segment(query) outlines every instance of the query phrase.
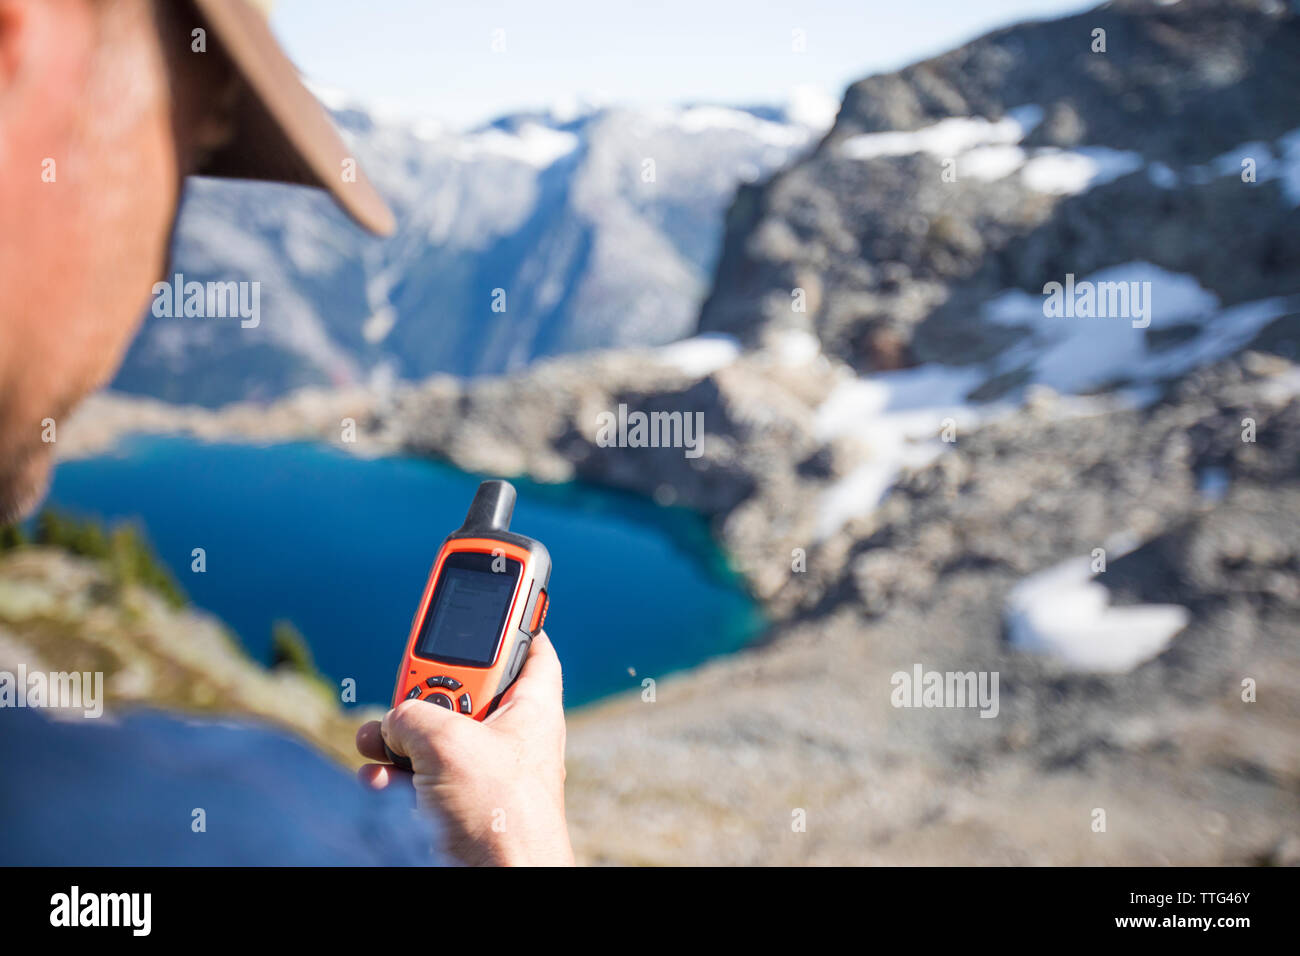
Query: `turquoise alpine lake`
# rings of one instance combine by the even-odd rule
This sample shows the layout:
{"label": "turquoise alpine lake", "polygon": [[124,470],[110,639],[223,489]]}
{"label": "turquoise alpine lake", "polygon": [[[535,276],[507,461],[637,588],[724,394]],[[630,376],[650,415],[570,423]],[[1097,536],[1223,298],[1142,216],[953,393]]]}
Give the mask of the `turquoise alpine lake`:
{"label": "turquoise alpine lake", "polygon": [[[460,525],[480,478],[440,463],[410,458],[360,458],[327,446],[300,442],[265,446],[209,443],[178,437],[139,436],[125,440],[113,453],[58,465],[47,506],[73,515],[136,523],[194,604],[222,619],[255,659],[269,661],[273,623],[287,619],[305,635],[319,670],[336,684],[355,679],[357,704],[388,704],[410,622],[443,537]],[[665,508],[634,495],[577,484],[545,485],[515,480],[519,496],[511,528],[546,544],[554,562],[546,628],[564,664],[566,705],[578,705],[740,648],[762,632],[763,617],[713,543],[703,518],[680,508]],[[195,549],[202,548],[204,571],[193,571]]]}

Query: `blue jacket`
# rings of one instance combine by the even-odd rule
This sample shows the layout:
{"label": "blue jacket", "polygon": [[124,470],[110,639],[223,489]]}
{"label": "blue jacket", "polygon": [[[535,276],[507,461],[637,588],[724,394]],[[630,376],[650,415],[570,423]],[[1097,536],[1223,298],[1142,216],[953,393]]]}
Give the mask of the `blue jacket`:
{"label": "blue jacket", "polygon": [[[413,809],[410,792],[368,792],[350,773],[286,733],[254,724],[184,717],[155,711],[138,711],[116,720],[53,720],[33,709],[2,709],[0,721],[0,865],[425,865],[446,862],[434,849],[436,835],[429,821]],[[200,808],[205,831],[194,832]]]}

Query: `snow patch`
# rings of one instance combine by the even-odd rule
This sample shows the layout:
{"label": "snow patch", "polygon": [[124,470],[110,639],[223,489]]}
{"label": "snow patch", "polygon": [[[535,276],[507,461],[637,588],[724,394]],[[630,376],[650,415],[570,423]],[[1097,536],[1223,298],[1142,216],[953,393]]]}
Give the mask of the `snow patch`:
{"label": "snow patch", "polygon": [[979,369],[931,365],[846,380],[835,387],[814,414],[813,433],[823,442],[842,437],[854,437],[866,446],[871,457],[825,491],[819,503],[815,534],[818,541],[826,539],[853,518],[871,513],[879,504],[903,470],[922,468],[934,460],[945,447],[939,436],[944,420],[951,418],[959,430],[975,427],[986,417],[1002,412],[1002,407],[991,405],[979,408],[965,400],[965,395],[984,377]]}
{"label": "snow patch", "polygon": [[1025,163],[1021,173],[1023,183],[1034,191],[1055,195],[1076,195],[1098,185],[1103,185],[1144,167],[1144,160],[1138,153],[1098,147],[1086,147],[1069,151],[1048,148],[1036,151]]}
{"label": "snow patch", "polygon": [[1049,655],[1072,669],[1097,672],[1123,673],[1157,656],[1190,621],[1190,611],[1178,605],[1149,605],[1110,607],[1108,589],[1093,578],[1090,557],[1079,557],[1024,578],[1008,594],[1004,612],[1010,643],[1022,650]]}
{"label": "snow patch", "polygon": [[960,157],[957,167],[958,178],[972,178],[984,181],[995,181],[1007,177],[1023,166],[1026,161],[1026,153],[1021,147],[1012,145],[984,145],[970,150]]}
{"label": "snow patch", "polygon": [[733,363],[740,354],[740,343],[732,336],[717,334],[706,334],[687,339],[658,348],[654,353],[661,363],[674,367],[690,376],[703,377]]}
{"label": "snow patch", "polygon": [[1163,163],[1153,162],[1147,166],[1147,173],[1153,184],[1165,189],[1173,189],[1184,183],[1191,185],[1207,185],[1216,179],[1230,176],[1239,178],[1243,171],[1242,162],[1248,158],[1255,161],[1256,184],[1279,180],[1285,198],[1293,207],[1300,206],[1300,127],[1280,136],[1272,145],[1265,141],[1250,141],[1239,145],[1203,164],[1187,166],[1177,171]]}
{"label": "snow patch", "polygon": [[956,159],[958,176],[994,182],[1019,171],[1026,188],[1054,195],[1073,195],[1145,167],[1144,159],[1139,153],[1094,147],[1065,150],[1048,147],[1028,151],[1018,145],[1042,120],[1043,109],[1035,105],[1024,105],[1009,111],[1001,120],[993,121],[980,117],[953,117],[914,131],[893,131],[853,135],[839,145],[845,157],[860,160],[924,153],[941,160]]}
{"label": "snow patch", "polygon": [[784,329],[771,333],[765,346],[781,364],[790,367],[804,365],[816,359],[821,353],[821,342],[815,335],[805,330],[793,329]]}
{"label": "snow patch", "polygon": [[[986,302],[981,311],[983,319],[995,325],[1026,328],[1029,338],[1007,350],[995,363],[993,375],[1027,367],[1032,381],[1065,393],[1081,392],[1120,380],[1146,385],[1228,356],[1247,344],[1265,326],[1295,306],[1285,298],[1259,300],[1223,309],[1217,296],[1200,286],[1193,276],[1169,272],[1149,263],[1137,261],[1095,272],[1083,279],[1096,285],[1108,282],[1149,282],[1150,327],[1135,328],[1131,319],[1120,317],[1046,317],[1043,313],[1044,298],[1016,289],[1003,292]],[[1182,325],[1198,327],[1187,341],[1157,350],[1151,347],[1149,333]]]}
{"label": "snow patch", "polygon": [[980,146],[1018,144],[1041,119],[1041,107],[1029,106],[1010,111],[1000,120],[992,121],[982,117],[952,117],[914,131],[892,131],[860,134],[847,138],[841,143],[840,150],[848,158],[860,160],[925,153],[938,158],[951,158]]}

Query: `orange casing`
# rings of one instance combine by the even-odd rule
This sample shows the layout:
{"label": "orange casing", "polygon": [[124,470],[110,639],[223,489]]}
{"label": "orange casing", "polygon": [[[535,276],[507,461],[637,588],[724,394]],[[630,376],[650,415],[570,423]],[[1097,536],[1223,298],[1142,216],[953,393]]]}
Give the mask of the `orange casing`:
{"label": "orange casing", "polygon": [[[465,714],[464,699],[468,695],[469,716],[480,721],[490,714],[519,673],[532,638],[543,626],[549,602],[546,587],[549,582],[550,561],[544,547],[530,539],[506,532],[501,537],[451,536],[443,545],[436,559],[412,623],[395,683],[393,707],[412,696],[427,700],[440,693],[450,697],[456,712]],[[448,663],[418,656],[415,651],[429,613],[448,555],[462,552],[501,556],[522,566],[491,664],[483,667]],[[449,678],[461,685],[453,688],[428,684],[429,678]]]}

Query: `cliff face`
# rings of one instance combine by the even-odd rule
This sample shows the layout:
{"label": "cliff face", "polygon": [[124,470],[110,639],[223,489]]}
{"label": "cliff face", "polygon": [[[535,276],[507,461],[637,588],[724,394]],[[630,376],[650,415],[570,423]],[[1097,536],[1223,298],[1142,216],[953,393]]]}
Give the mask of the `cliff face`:
{"label": "cliff face", "polygon": [[[1300,279],[1300,18],[1278,2],[1190,0],[1171,5],[1136,1],[1108,5],[1070,18],[1009,28],[898,72],[864,79],[850,87],[834,127],[813,153],[761,185],[743,186],[729,214],[717,281],[700,317],[700,330],[732,333],[757,342],[771,329],[791,327],[815,332],[826,350],[862,372],[928,361],[987,366],[989,377],[1023,368],[1024,362],[996,363],[1026,337],[988,313],[995,298],[1017,290],[1038,297],[1046,283],[1113,270],[1112,278],[1140,278],[1137,263],[1191,278],[1225,306],[1297,292]],[[1156,316],[1190,321],[1156,296]],[[804,311],[791,307],[795,289],[802,290]],[[1253,181],[1243,182],[1243,162],[1251,166]]]}

